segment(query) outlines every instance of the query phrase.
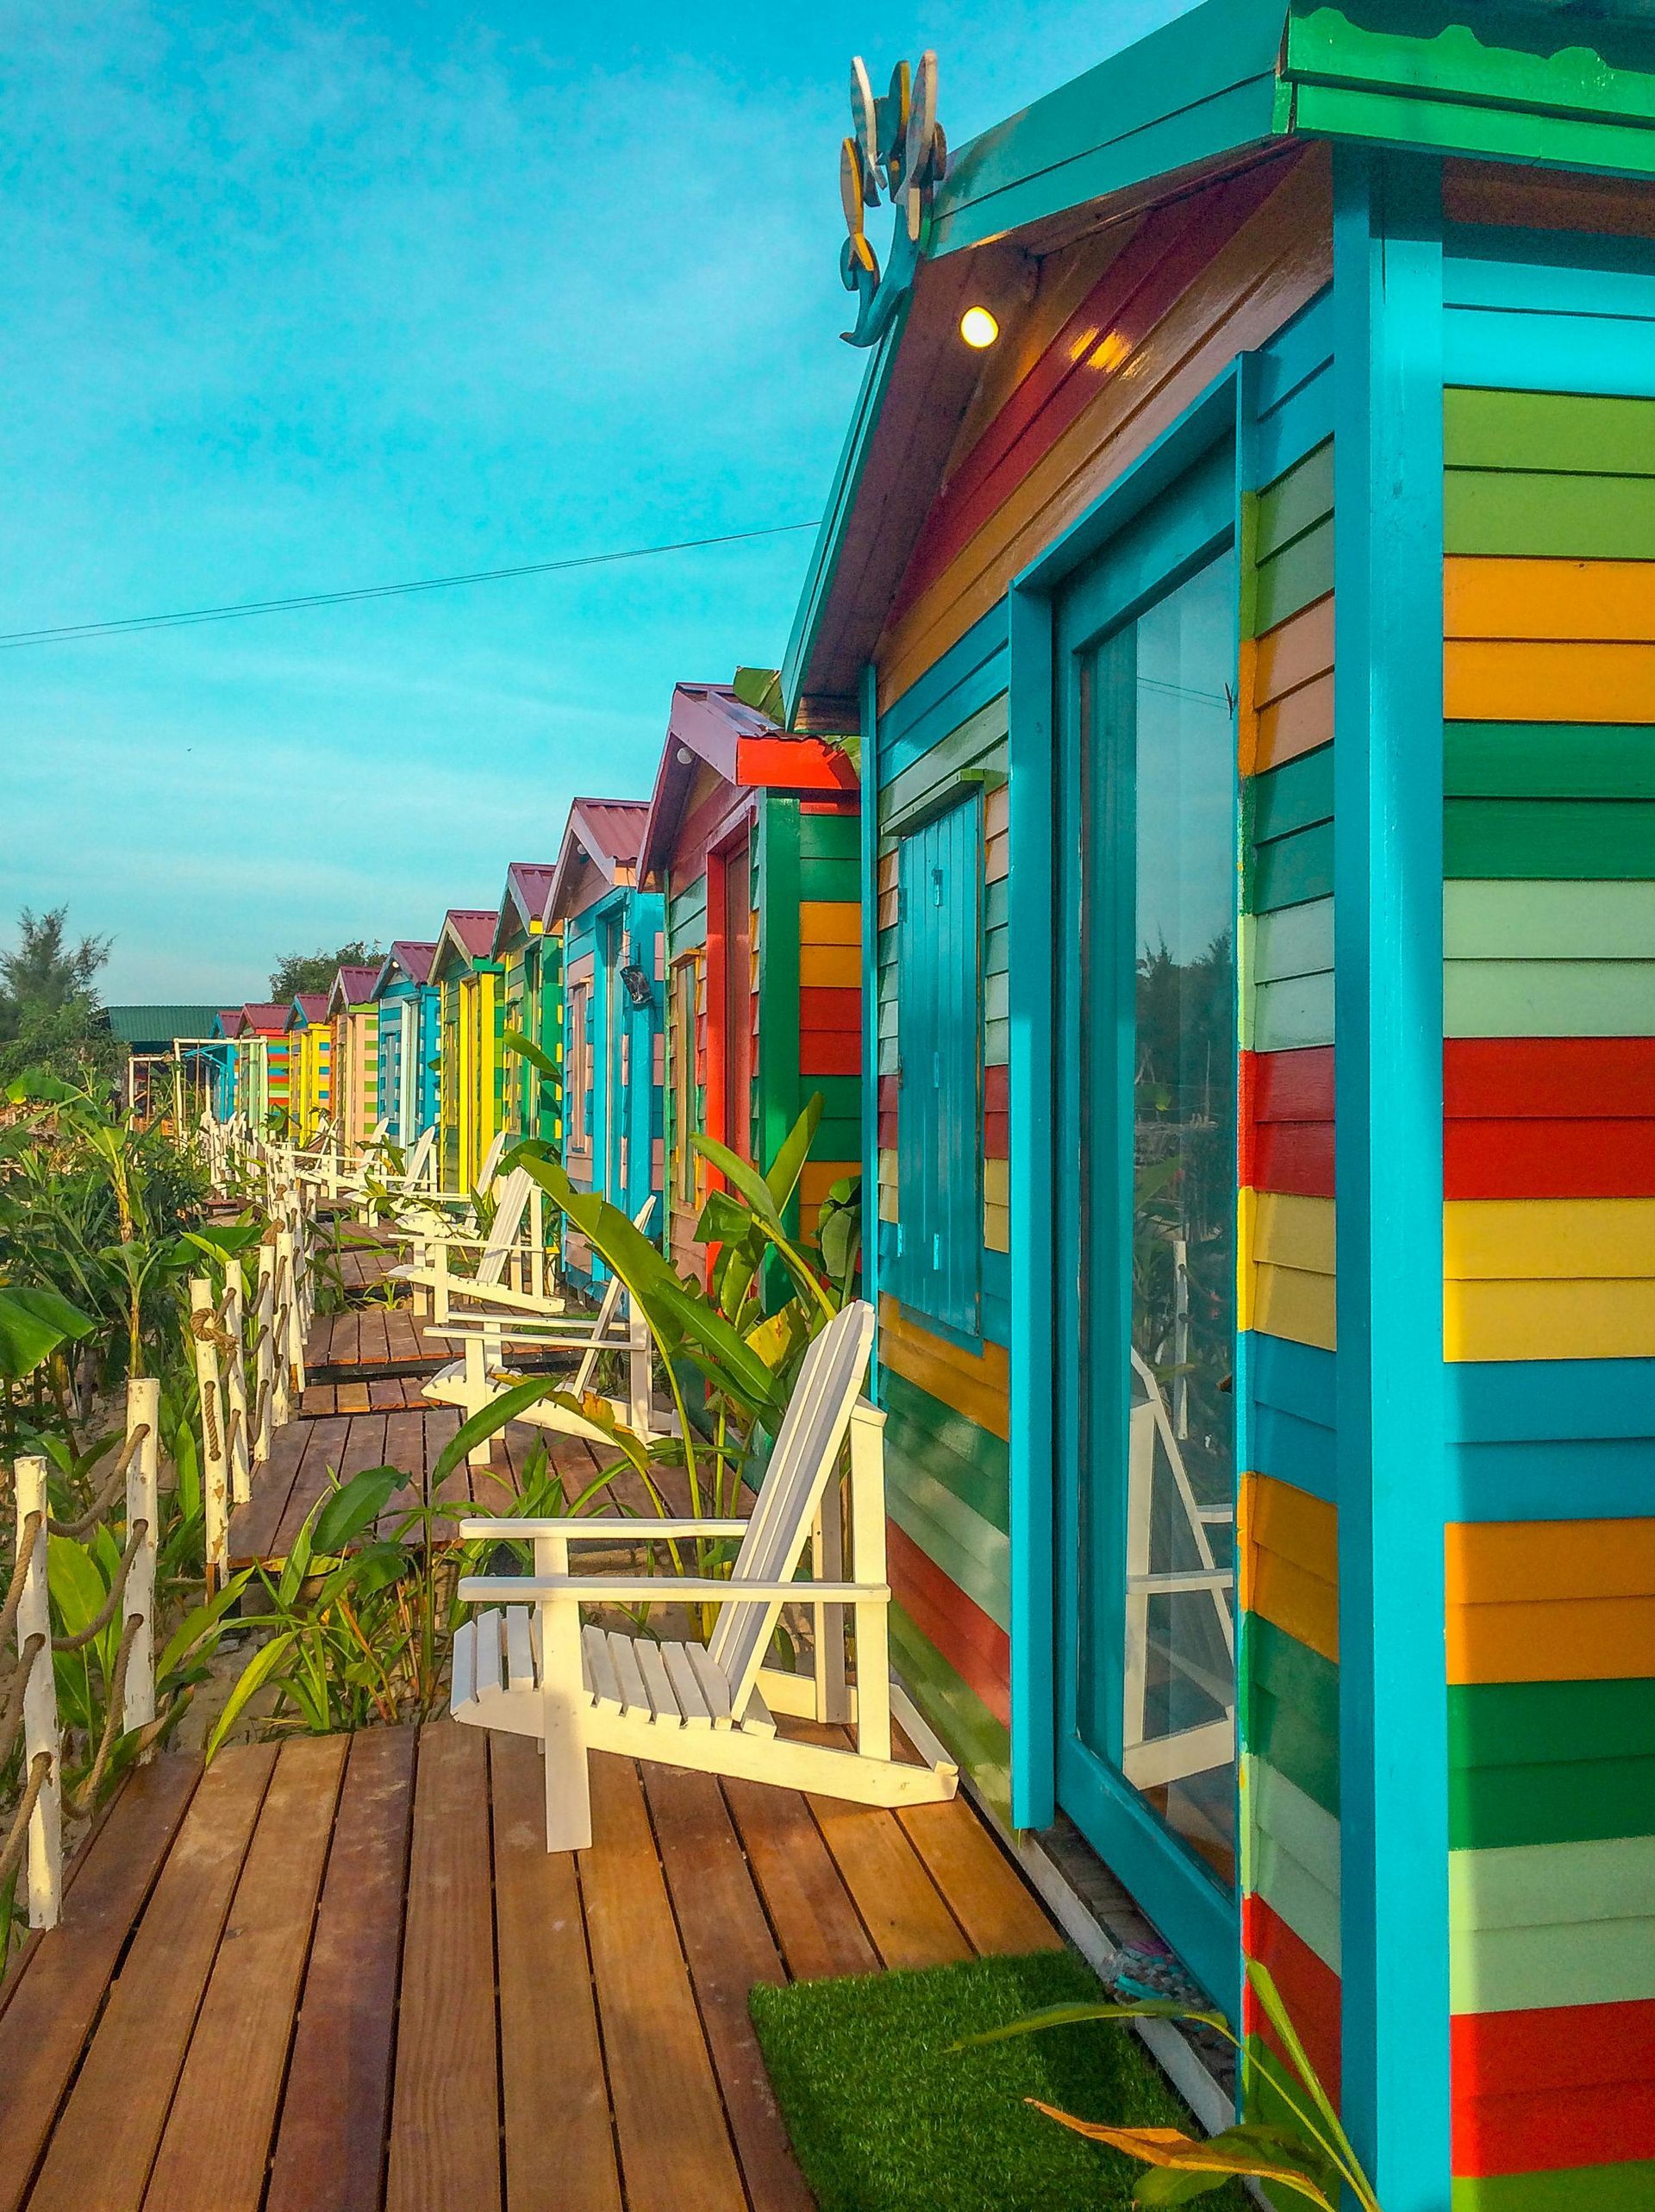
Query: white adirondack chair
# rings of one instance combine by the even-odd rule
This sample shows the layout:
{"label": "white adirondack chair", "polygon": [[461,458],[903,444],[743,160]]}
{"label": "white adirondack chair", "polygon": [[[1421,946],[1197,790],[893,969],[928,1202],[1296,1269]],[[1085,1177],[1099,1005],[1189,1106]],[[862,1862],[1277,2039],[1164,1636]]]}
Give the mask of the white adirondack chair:
{"label": "white adirondack chair", "polygon": [[371,1224],[386,1215],[396,1216],[406,1203],[421,1204],[428,1195],[423,1187],[432,1167],[438,1133],[434,1125],[422,1131],[405,1156],[403,1167],[399,1172],[388,1165],[370,1174],[352,1188],[359,1200],[359,1219]]}
{"label": "white adirondack chair", "polygon": [[[653,1399],[649,1329],[641,1314],[621,1307],[632,1305],[621,1281],[612,1273],[596,1314],[531,1313],[517,1293],[498,1303],[478,1294],[461,1319],[446,1326],[434,1322],[428,1332],[459,1340],[461,1352],[425,1384],[422,1394],[437,1403],[459,1406],[467,1420],[523,1378],[506,1365],[506,1346],[583,1353],[569,1386],[568,1395],[584,1397],[592,1388],[598,1360],[606,1353],[624,1353],[629,1378],[626,1399],[607,1401],[612,1412],[641,1438],[676,1434],[676,1416]],[[527,1423],[593,1442],[607,1441],[603,1429],[562,1408],[543,1402],[529,1407],[518,1417]],[[658,1201],[652,1194],[633,1217],[634,1226],[646,1233]],[[485,1440],[469,1454],[471,1465],[485,1465],[491,1456],[492,1440]]]}
{"label": "white adirondack chair", "polygon": [[[478,1300],[491,1308],[505,1305],[542,1316],[562,1311],[562,1302],[543,1295],[514,1289],[507,1278],[513,1257],[519,1254],[534,1183],[525,1170],[514,1169],[501,1186],[493,1219],[485,1239],[447,1234],[420,1240],[425,1255],[386,1271],[388,1279],[405,1282],[432,1297],[434,1326],[440,1331],[454,1318],[456,1304],[463,1314]],[[449,1265],[451,1255],[470,1251],[478,1253],[472,1272],[458,1272]]]}
{"label": "white adirondack chair", "polygon": [[[592,1840],[586,1753],[599,1749],[884,1807],[942,1801],[953,1795],[959,1777],[953,1765],[914,1765],[891,1758],[882,1414],[858,1397],[872,1342],[873,1310],[855,1301],[809,1346],[750,1520],[626,1522],[619,1532],[613,1518],[465,1520],[461,1537],[533,1539],[536,1569],[531,1577],[468,1576],[458,1586],[462,1601],[485,1608],[456,1634],[450,1709],[458,1721],[539,1737],[544,1747],[547,1850],[584,1849]],[[740,1534],[741,1544],[728,1581],[569,1572],[571,1544],[615,1544],[618,1532],[629,1542]],[[855,1627],[854,1749],[780,1736],[771,1711],[836,1718],[821,1691],[823,1639],[835,1637],[841,1656],[846,1609]],[[848,1432],[851,1447],[852,1580],[795,1581]],[[579,1622],[582,1603],[634,1607],[677,1603],[718,1604],[718,1617],[709,1642],[659,1642]],[[819,1664],[814,1678],[767,1670],[763,1663],[784,1603],[804,1603],[817,1609]]]}
{"label": "white adirondack chair", "polygon": [[[1230,1764],[1235,1754],[1233,1570],[1218,1565],[1208,1528],[1233,1522],[1233,1507],[1202,1507],[1183,1463],[1177,1429],[1153,1372],[1133,1347],[1130,1354],[1133,1375],[1142,1397],[1129,1412],[1126,1573],[1123,1772],[1140,1789],[1159,1787]],[[1224,1715],[1168,1734],[1147,1734],[1147,1683],[1152,1602],[1159,1596],[1205,1592],[1213,1611],[1213,1650],[1230,1656],[1232,1679]],[[1197,1564],[1190,1569],[1156,1572],[1152,1569],[1152,1534],[1158,1466],[1164,1470],[1193,1545]],[[1222,1683],[1202,1681],[1209,1694],[1222,1690]]]}

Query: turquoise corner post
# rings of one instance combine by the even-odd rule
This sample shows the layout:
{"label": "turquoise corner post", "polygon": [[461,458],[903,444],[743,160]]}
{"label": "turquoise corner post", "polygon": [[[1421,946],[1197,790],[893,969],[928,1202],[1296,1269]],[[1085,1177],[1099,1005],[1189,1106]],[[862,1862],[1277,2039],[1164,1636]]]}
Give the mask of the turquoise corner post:
{"label": "turquoise corner post", "polygon": [[1335,149],[1335,800],[1337,1365],[1343,2119],[1387,2212],[1443,2212],[1450,2195],[1451,2125],[1445,1506],[1447,1493],[1442,1319],[1442,268],[1440,170],[1434,159]]}

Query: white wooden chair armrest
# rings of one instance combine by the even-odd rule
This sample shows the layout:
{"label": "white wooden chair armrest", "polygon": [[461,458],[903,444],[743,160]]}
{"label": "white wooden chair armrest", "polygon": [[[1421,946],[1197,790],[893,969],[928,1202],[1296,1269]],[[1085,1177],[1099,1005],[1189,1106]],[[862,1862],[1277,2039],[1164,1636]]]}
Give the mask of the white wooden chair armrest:
{"label": "white wooden chair armrest", "polygon": [[459,1533],[462,1540],[556,1534],[571,1541],[610,1540],[620,1531],[631,1541],[668,1541],[695,1535],[730,1536],[745,1534],[750,1526],[746,1519],[632,1519],[624,1515],[587,1515],[559,1519],[470,1518],[461,1521]]}
{"label": "white wooden chair armrest", "polygon": [[704,1580],[668,1574],[651,1577],[571,1576],[529,1577],[475,1576],[461,1578],[455,1594],[463,1603],[500,1604],[571,1597],[584,1602],[633,1605],[675,1603],[750,1603],[888,1602],[891,1593],[887,1584]]}
{"label": "white wooden chair armrest", "polygon": [[[424,1333],[472,1341],[486,1339],[494,1344],[515,1343],[560,1350],[629,1351],[634,1339],[628,1334],[596,1338],[590,1334],[590,1317],[578,1315],[547,1315],[540,1324],[496,1322],[474,1316],[443,1324],[428,1323]],[[549,1333],[559,1329],[566,1333],[563,1335]]]}

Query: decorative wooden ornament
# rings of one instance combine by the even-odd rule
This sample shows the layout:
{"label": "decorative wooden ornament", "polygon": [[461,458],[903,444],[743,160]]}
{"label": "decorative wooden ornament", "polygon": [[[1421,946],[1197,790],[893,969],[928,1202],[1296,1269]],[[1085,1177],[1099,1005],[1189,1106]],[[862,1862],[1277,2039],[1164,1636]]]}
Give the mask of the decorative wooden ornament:
{"label": "decorative wooden ornament", "polygon": [[[946,172],[946,142],[936,118],[938,69],[935,52],[927,49],[915,69],[904,59],[894,68],[887,96],[876,100],[865,66],[859,56],[852,59],[851,80],[852,133],[841,143],[840,189],[848,234],[840,256],[841,279],[859,300],[855,329],[841,334],[848,343],[865,347],[882,338],[917,268],[926,217],[936,189]],[[865,234],[865,210],[880,203],[882,190],[894,209],[901,209],[884,269]]]}

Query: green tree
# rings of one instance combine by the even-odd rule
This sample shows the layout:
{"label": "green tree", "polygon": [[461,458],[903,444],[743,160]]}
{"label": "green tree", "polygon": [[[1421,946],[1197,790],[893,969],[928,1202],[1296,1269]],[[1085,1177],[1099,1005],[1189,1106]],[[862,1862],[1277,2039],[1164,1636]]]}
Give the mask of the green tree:
{"label": "green tree", "polygon": [[0,953],[0,1082],[9,1081],[29,1067],[45,1067],[67,1078],[112,1073],[122,1061],[122,1050],[111,1035],[99,1003],[96,979],[109,958],[111,940],[88,934],[74,943],[68,934],[66,904],[40,913],[22,909],[16,948]]}
{"label": "green tree", "polygon": [[378,940],[371,946],[360,939],[343,945],[332,953],[319,950],[309,955],[291,953],[283,958],[270,976],[270,996],[272,1003],[288,1004],[299,994],[329,990],[340,966],[378,965],[383,956]]}

